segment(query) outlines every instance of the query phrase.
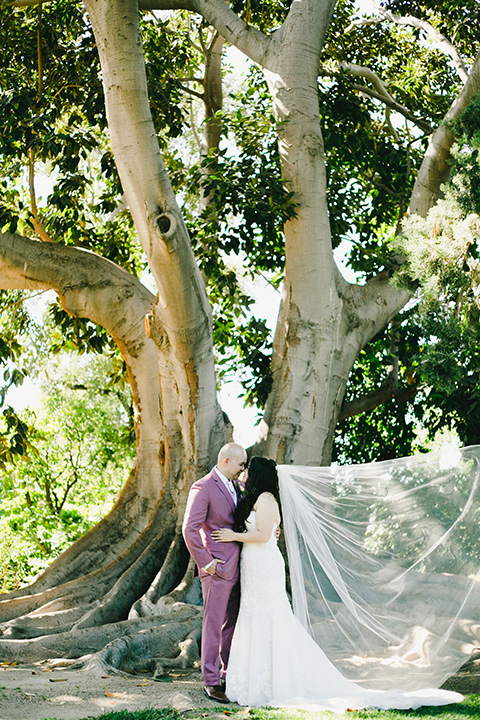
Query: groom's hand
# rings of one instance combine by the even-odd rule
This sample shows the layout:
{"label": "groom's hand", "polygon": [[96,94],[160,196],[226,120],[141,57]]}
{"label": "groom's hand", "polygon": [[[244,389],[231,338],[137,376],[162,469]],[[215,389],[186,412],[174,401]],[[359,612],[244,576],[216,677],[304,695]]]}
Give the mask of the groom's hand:
{"label": "groom's hand", "polygon": [[212,576],[216,574],[216,570],[217,564],[222,563],[220,564],[225,564],[225,561],[220,560],[215,558],[211,564],[208,567],[204,568],[207,573],[208,574]]}

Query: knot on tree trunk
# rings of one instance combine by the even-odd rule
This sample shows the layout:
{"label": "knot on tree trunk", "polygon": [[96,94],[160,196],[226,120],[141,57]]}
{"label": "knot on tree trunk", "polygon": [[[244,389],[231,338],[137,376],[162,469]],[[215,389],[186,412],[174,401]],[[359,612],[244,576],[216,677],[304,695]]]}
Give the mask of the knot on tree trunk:
{"label": "knot on tree trunk", "polygon": [[173,236],[177,227],[177,222],[175,216],[169,213],[163,213],[158,216],[157,221],[157,225],[164,239],[168,239]]}
{"label": "knot on tree trunk", "polygon": [[159,232],[163,241],[168,244],[169,251],[175,250],[177,244],[174,240],[175,234],[178,228],[178,223],[174,214],[159,206],[146,203],[146,209],[150,224],[155,234]]}

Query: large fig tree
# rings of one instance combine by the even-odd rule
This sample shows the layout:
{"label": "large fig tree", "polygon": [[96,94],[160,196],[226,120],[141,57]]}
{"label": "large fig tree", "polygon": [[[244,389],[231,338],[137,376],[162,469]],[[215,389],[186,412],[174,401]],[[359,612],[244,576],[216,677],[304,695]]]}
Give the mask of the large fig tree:
{"label": "large fig tree", "polygon": [[[218,398],[213,346],[223,326],[222,344],[228,349],[228,327],[211,314],[227,312],[228,277],[220,279],[221,252],[238,251],[251,271],[268,268],[268,256],[282,263],[282,296],[267,381],[261,386],[266,404],[255,450],[282,463],[328,464],[337,421],[374,406],[398,390],[398,374],[376,393],[343,401],[351,370],[367,344],[390,324],[411,296],[390,283],[397,258],[384,242],[405,213],[427,215],[448,176],[453,135],[443,121],[458,118],[480,89],[478,38],[462,27],[464,8],[418,6],[418,16],[411,16],[409,4],[377,9],[371,19],[361,20],[348,0],[293,0],[284,4],[267,0],[85,0],[85,10],[57,0],[45,4],[24,0],[2,7],[2,42],[16,57],[1,69],[5,92],[0,102],[5,169],[29,174],[30,207],[19,224],[23,208],[7,178],[3,180],[0,286],[4,291],[53,289],[68,316],[100,326],[116,344],[126,364],[134,404],[137,451],[130,477],[111,512],[32,583],[3,597],[0,606],[3,634],[0,644],[2,659],[76,658],[94,654],[94,661],[117,667],[138,657],[180,656],[177,662],[190,662],[198,654],[199,609],[176,601],[193,599],[192,569],[180,530],[189,485],[211,467],[228,433]],[[237,137],[242,137],[233,165],[250,156],[242,181],[228,189],[227,151],[220,141],[229,118],[222,111],[221,62],[226,45],[237,47],[256,67],[256,90],[238,100]],[[181,116],[193,96],[203,101],[205,112],[194,193],[169,144],[183,129]],[[353,264],[364,257],[362,281],[348,283],[336,265],[332,249],[343,237],[354,241]],[[36,207],[35,161],[56,165],[58,176],[46,208]],[[85,189],[85,174],[95,154],[100,168],[96,193],[105,196],[85,210],[78,199]],[[284,190],[248,175],[254,158],[276,165]],[[138,278],[142,262],[147,264],[157,289],[154,296]],[[131,221],[139,248],[119,249],[118,234],[131,233]],[[270,202],[279,218],[262,222],[261,208]],[[248,127],[265,134],[263,145],[248,137]],[[239,240],[232,242],[228,223],[238,226]],[[231,341],[248,357],[248,350],[233,333]],[[111,218],[117,214],[123,221],[112,230]]]}

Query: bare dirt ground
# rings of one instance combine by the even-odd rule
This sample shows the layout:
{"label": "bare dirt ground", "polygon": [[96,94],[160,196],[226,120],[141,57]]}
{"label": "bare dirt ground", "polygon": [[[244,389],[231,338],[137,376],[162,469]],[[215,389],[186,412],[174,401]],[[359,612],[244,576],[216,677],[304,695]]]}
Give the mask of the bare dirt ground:
{"label": "bare dirt ground", "polygon": [[160,679],[155,680],[151,677],[133,676],[100,676],[80,670],[51,670],[45,663],[18,667],[0,666],[0,720],[78,720],[89,717],[96,717],[104,712],[123,709],[138,710],[148,707],[174,707],[180,711],[211,706],[217,708],[223,707],[209,701],[203,694],[202,678],[199,671],[177,673],[173,672]]}
{"label": "bare dirt ground", "polygon": [[[223,717],[224,706],[209,701],[203,694],[202,676],[198,670],[167,673],[164,677],[155,680],[151,677],[133,676],[100,676],[94,673],[78,670],[53,669],[46,663],[19,666],[0,665],[0,720],[79,720],[90,717],[95,718],[105,712],[115,710],[139,710],[148,707],[172,707],[182,712],[206,707],[219,711],[218,717]],[[465,693],[480,693],[480,657],[469,668],[450,679],[444,686]]]}

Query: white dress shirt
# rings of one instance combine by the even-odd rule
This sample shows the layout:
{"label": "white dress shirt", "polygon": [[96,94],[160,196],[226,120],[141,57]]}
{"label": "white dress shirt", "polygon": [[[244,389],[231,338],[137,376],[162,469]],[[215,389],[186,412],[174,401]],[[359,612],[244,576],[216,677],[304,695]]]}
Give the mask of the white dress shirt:
{"label": "white dress shirt", "polygon": [[236,506],[238,500],[236,490],[232,480],[229,480],[224,474],[219,471],[218,467],[215,467],[216,472],[226,487],[230,494]]}

